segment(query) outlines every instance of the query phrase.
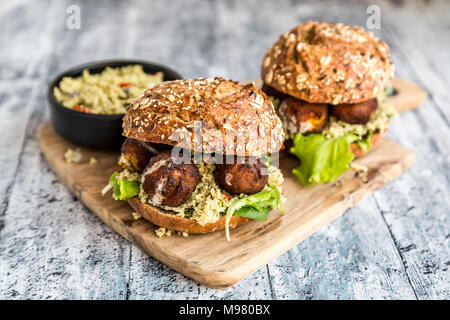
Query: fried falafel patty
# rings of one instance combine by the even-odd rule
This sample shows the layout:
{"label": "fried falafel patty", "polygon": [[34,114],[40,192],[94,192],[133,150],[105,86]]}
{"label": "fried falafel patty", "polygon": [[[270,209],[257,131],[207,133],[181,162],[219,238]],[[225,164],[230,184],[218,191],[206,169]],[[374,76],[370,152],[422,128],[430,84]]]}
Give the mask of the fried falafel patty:
{"label": "fried falafel patty", "polygon": [[174,163],[170,151],[165,151],[153,157],[145,168],[142,177],[142,188],[147,194],[149,198],[154,204],[175,207],[179,206],[188,200],[188,199],[194,191],[200,179],[200,175],[197,166],[191,163],[187,164],[182,163],[178,164]]}
{"label": "fried falafel patty", "polygon": [[326,104],[309,103],[289,96],[281,101],[278,111],[286,130],[291,133],[300,133],[304,134],[321,132],[325,127],[328,121],[328,105]]}
{"label": "fried falafel patty", "polygon": [[365,124],[372,119],[378,106],[377,98],[374,98],[360,103],[352,104],[341,104],[330,107],[330,111],[331,115],[335,116],[339,120],[352,124]]}
{"label": "fried falafel patty", "polygon": [[234,157],[232,164],[227,164],[225,158],[222,164],[217,164],[214,173],[214,177],[218,185],[224,190],[232,194],[254,194],[260,192],[267,183],[268,175],[267,167],[262,159],[250,158],[245,158],[245,163],[239,163],[237,157]]}
{"label": "fried falafel patty", "polygon": [[122,145],[121,150],[121,155],[118,163],[121,167],[125,169],[127,168],[141,172],[146,166],[150,160],[155,154],[152,150],[147,147],[145,143],[135,139],[127,138]]}
{"label": "fried falafel patty", "polygon": [[263,88],[268,95],[280,101],[278,107],[278,113],[283,123],[285,130],[291,134],[302,133],[300,134],[318,133],[322,132],[325,128],[329,120],[329,115],[334,117],[338,120],[351,124],[366,124],[372,119],[378,107],[378,102],[376,98],[370,99],[361,103],[332,105],[317,103],[312,103],[295,98],[278,91],[264,83]]}
{"label": "fried falafel patty", "polygon": [[152,157],[166,150],[170,149],[170,146],[162,144],[145,142],[130,138],[127,138],[122,145],[121,150],[121,156],[119,159],[118,164],[124,169],[130,169],[134,171],[142,172]]}

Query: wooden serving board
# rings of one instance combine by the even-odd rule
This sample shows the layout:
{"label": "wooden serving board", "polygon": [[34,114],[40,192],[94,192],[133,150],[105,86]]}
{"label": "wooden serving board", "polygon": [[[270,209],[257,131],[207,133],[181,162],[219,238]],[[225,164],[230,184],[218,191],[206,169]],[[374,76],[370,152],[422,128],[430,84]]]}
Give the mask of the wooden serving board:
{"label": "wooden serving board", "polygon": [[[202,235],[190,235],[186,238],[175,235],[161,239],[156,237],[154,225],[142,219],[134,220],[130,207],[124,202],[113,200],[110,194],[102,198],[101,192],[112,172],[118,169],[116,162],[118,154],[86,149],[82,149],[84,160],[78,164],[67,164],[64,159],[65,150],[77,147],[57,135],[51,125],[46,125],[39,130],[39,139],[42,150],[52,168],[75,195],[103,221],[128,240],[138,245],[150,255],[177,271],[207,286],[221,288],[230,286],[254,272],[341,215],[360,201],[398,176],[414,164],[415,154],[394,142],[387,139],[365,157],[359,159],[355,162],[368,166],[367,180],[355,177],[354,171],[349,170],[333,183],[306,187],[299,184],[291,172],[292,168],[297,165],[297,160],[286,155],[279,161],[285,178],[286,211],[284,215],[272,212],[266,222],[251,221],[231,231],[231,243],[227,242],[223,231]],[[89,157],[95,157],[99,162],[95,165],[89,165]]]}
{"label": "wooden serving board", "polygon": [[421,106],[425,102],[427,95],[426,91],[420,86],[413,82],[400,78],[394,78],[392,85],[394,89],[394,95],[387,98],[387,102],[393,106],[398,110],[396,111],[402,112],[415,109]]}
{"label": "wooden serving board", "polygon": [[[396,108],[400,112],[416,109],[422,105],[426,99],[427,95],[426,91],[420,86],[415,83],[405,79],[399,78],[394,78],[392,84],[394,91],[394,95],[387,98],[387,102]],[[252,80],[258,88],[262,88],[262,80],[260,79]]]}

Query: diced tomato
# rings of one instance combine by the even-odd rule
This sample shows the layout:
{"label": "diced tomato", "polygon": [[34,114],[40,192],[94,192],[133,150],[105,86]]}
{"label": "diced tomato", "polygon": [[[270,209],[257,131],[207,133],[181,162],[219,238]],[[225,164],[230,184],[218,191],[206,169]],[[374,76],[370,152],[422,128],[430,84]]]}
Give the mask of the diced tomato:
{"label": "diced tomato", "polygon": [[127,82],[123,81],[125,82],[120,82],[117,84],[121,87],[125,87],[132,86],[132,82]]}
{"label": "diced tomato", "polygon": [[222,192],[222,195],[228,200],[232,199],[230,198],[232,197]]}
{"label": "diced tomato", "polygon": [[77,105],[73,106],[73,108],[74,110],[86,113],[91,113],[91,110],[90,109],[85,107],[81,105]]}

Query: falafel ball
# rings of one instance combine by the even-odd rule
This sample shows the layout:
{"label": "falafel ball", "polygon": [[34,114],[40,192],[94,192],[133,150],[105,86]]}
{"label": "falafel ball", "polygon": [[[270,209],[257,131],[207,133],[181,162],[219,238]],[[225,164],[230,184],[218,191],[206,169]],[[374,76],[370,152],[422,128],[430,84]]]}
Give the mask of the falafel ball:
{"label": "falafel ball", "polygon": [[145,144],[145,143],[135,139],[127,138],[122,145],[121,150],[121,156],[119,159],[118,163],[123,169],[129,168],[141,172],[149,162],[151,158],[154,154]]}
{"label": "falafel ball", "polygon": [[187,164],[182,163],[178,164],[174,163],[170,151],[165,151],[153,157],[145,168],[142,177],[142,189],[148,194],[149,198],[154,204],[175,207],[179,206],[188,200],[190,196],[194,191],[200,179],[200,175],[197,166],[191,163]]}
{"label": "falafel ball", "polygon": [[323,131],[328,121],[328,105],[326,104],[311,103],[291,97],[287,97],[281,101],[278,111],[286,130],[291,134],[302,133],[300,134],[317,133]]}
{"label": "falafel ball", "polygon": [[244,163],[237,163],[237,157],[234,157],[233,164],[228,164],[224,162],[223,164],[217,164],[214,173],[214,177],[219,186],[226,191],[232,194],[253,194],[262,190],[267,183],[268,177],[267,167],[262,159],[246,158]]}
{"label": "falafel ball", "polygon": [[375,98],[360,103],[352,104],[341,104],[334,106],[330,106],[330,113],[334,116],[339,120],[352,124],[366,124],[373,117],[378,105],[377,99]]}

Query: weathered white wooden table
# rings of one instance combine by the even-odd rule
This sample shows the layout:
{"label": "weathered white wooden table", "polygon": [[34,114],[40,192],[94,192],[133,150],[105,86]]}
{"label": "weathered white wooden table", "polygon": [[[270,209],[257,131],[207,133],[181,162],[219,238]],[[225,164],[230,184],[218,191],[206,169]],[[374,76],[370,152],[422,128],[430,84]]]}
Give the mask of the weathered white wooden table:
{"label": "weathered white wooden table", "polygon": [[[393,122],[388,136],[416,152],[418,161],[412,169],[331,224],[234,287],[224,290],[213,290],[198,284],[169,269],[126,241],[106,226],[73,197],[50,169],[40,152],[36,136],[39,126],[49,121],[45,94],[49,79],[57,73],[80,63],[107,58],[142,58],[172,66],[186,77],[222,75],[239,81],[259,77],[260,63],[267,47],[281,34],[297,24],[310,19],[366,25],[367,7],[377,1],[322,1],[318,2],[274,1],[108,1],[82,2],[69,1],[1,1],[0,15],[0,298],[163,299],[187,298],[348,299],[450,299],[450,125],[450,60],[450,5],[444,1],[401,1],[381,2],[381,29],[374,32],[390,44],[398,76],[408,78],[424,86],[430,94],[427,102],[418,110],[403,114]],[[81,11],[81,30],[69,30],[66,25],[69,5],[78,5]]]}

